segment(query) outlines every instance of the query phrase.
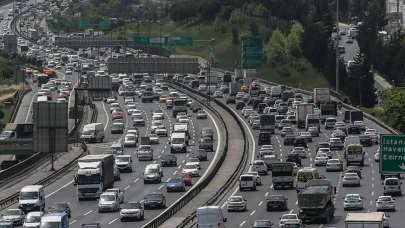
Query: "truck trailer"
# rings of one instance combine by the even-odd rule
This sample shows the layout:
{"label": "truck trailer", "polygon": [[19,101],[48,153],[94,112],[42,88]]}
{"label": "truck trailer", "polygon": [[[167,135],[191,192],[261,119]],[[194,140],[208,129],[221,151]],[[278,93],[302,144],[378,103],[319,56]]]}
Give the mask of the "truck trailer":
{"label": "truck trailer", "polygon": [[313,114],[314,110],[314,108],[313,104],[304,103],[302,104],[298,104],[296,108],[296,121],[298,128],[305,128],[306,122],[306,118],[308,114]]}

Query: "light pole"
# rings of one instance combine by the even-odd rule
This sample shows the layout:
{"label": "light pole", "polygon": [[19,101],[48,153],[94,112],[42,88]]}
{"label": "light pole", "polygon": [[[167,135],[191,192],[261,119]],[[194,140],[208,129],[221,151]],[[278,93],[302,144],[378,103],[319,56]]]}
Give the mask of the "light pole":
{"label": "light pole", "polygon": [[336,63],[335,80],[336,80],[335,84],[335,88],[336,92],[339,92],[339,35],[340,37],[339,30],[339,0],[336,0],[336,6],[337,4],[336,11],[336,45],[335,49],[336,59]]}

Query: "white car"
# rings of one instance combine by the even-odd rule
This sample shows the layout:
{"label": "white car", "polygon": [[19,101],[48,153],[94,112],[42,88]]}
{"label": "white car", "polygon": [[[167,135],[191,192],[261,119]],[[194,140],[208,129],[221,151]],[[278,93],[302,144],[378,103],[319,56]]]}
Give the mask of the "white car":
{"label": "white car", "polygon": [[29,227],[35,228],[39,228],[40,226],[41,217],[44,215],[44,212],[36,211],[32,211],[34,212],[30,212],[26,215],[23,226],[25,228],[31,228]]}
{"label": "white car", "polygon": [[343,187],[350,186],[360,186],[360,178],[357,173],[345,173],[343,177],[342,183]]}
{"label": "white car", "polygon": [[262,185],[262,181],[261,177],[258,173],[257,171],[249,171],[245,174],[249,174],[254,176],[256,180],[256,185],[258,185],[258,186]]}
{"label": "white car", "polygon": [[118,211],[120,208],[119,203],[120,205],[120,201],[118,196],[117,193],[111,192],[105,192],[100,195],[100,198],[98,204],[98,210],[99,212],[108,211]]}
{"label": "white car", "polygon": [[251,165],[251,171],[255,171],[259,173],[259,175],[267,175],[268,173],[268,171],[266,163],[262,160],[254,160]]}
{"label": "white car", "polygon": [[301,157],[299,158],[306,158],[307,156],[307,152],[305,148],[303,147],[294,147],[292,151],[292,152],[297,154]]}
{"label": "white car", "polygon": [[361,198],[360,194],[346,194],[345,198],[344,199],[344,210],[350,210],[359,209],[359,210],[363,209],[363,205],[362,196]]}
{"label": "white car", "polygon": [[373,143],[374,144],[378,144],[379,142],[379,136],[375,133],[369,132],[365,132],[364,135],[368,135],[371,139]]}
{"label": "white car", "polygon": [[246,211],[247,209],[247,201],[241,196],[231,196],[227,201],[227,210],[228,212],[235,211]]}
{"label": "white car", "polygon": [[124,147],[136,147],[137,143],[137,136],[135,134],[127,133],[124,138]]}
{"label": "white car", "polygon": [[396,204],[394,198],[391,196],[379,196],[377,200],[376,201],[376,210],[379,211],[395,211],[396,209]]}
{"label": "white car", "polygon": [[199,170],[198,166],[192,163],[187,163],[183,166],[182,173],[184,174],[188,174],[192,176],[193,177],[199,177],[200,173],[199,175]]}
{"label": "white car", "polygon": [[159,144],[159,136],[156,134],[150,134],[148,135],[151,143],[154,144]]}
{"label": "white car", "polygon": [[326,171],[342,171],[343,169],[343,162],[339,159],[329,159],[326,164]]}
{"label": "white car", "polygon": [[317,154],[314,161],[315,166],[324,166],[326,165],[329,158],[328,157],[326,153],[317,153]]}
{"label": "white car", "polygon": [[116,98],[112,97],[108,97],[106,100],[106,103],[109,104],[116,102]]}
{"label": "white car", "polygon": [[331,148],[319,148],[317,152],[317,154],[323,153],[327,155],[328,158],[332,158],[333,155],[331,150],[329,149]]}
{"label": "white car", "polygon": [[109,189],[108,189],[104,192],[110,192],[117,193],[117,194],[119,198],[120,203],[122,204],[124,201],[124,192],[122,191],[118,188],[111,188]]}
{"label": "white car", "polygon": [[142,220],[144,219],[144,208],[142,204],[138,202],[129,202],[122,206],[121,210],[120,211],[120,220],[123,221],[127,219],[131,219]]}
{"label": "white car", "polygon": [[200,161],[197,157],[193,157],[188,159],[187,163],[196,165],[198,168],[199,169],[201,169]]}
{"label": "white car", "polygon": [[301,223],[301,220],[299,219],[297,214],[283,214],[281,218],[280,217],[279,226],[280,228],[284,228],[287,222],[288,223],[290,221],[297,222]]}

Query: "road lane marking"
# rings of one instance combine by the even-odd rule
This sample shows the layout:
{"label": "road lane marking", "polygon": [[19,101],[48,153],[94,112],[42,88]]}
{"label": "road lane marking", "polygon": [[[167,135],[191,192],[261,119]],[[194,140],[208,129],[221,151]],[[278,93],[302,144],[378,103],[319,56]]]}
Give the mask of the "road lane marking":
{"label": "road lane marking", "polygon": [[254,215],[256,211],[254,209],[250,214],[250,216],[253,216]]}
{"label": "road lane marking", "polygon": [[128,185],[123,189],[126,190],[130,188],[130,185]]}
{"label": "road lane marking", "polygon": [[266,192],[265,195],[266,198],[269,194],[269,192]]}
{"label": "road lane marking", "polygon": [[244,226],[244,225],[246,222],[246,220],[245,220],[240,223],[240,227]]}
{"label": "road lane marking", "polygon": [[108,113],[106,109],[105,103],[103,101],[102,103],[104,112],[105,112],[106,117],[107,121],[104,127],[104,133],[106,131],[109,124],[110,115]]}
{"label": "road lane marking", "polygon": [[75,224],[73,223],[77,222],[77,220],[73,220],[68,224],[70,225]]}
{"label": "road lane marking", "polygon": [[138,182],[139,180],[139,178],[136,178],[134,181],[134,183]]}
{"label": "road lane marking", "polygon": [[84,214],[82,215],[86,216],[93,212],[93,210],[90,210]]}
{"label": "road lane marking", "polygon": [[263,203],[263,201],[260,201],[258,204],[259,208]]}
{"label": "road lane marking", "polygon": [[177,170],[176,169],[173,173],[173,175],[176,175],[177,174]]}
{"label": "road lane marking", "polygon": [[48,198],[61,190],[66,187],[70,185],[71,184],[73,184],[73,180],[67,183],[61,187],[57,189],[49,194],[44,197],[47,198]]}
{"label": "road lane marking", "polygon": [[[291,209],[289,213],[290,214],[292,214],[294,211],[294,209]],[[298,201],[297,200],[297,202],[298,202]]]}
{"label": "road lane marking", "polygon": [[110,225],[119,219],[117,218],[114,219],[108,223]]}
{"label": "road lane marking", "polygon": [[165,186],[163,184],[159,186],[158,189],[160,190]]}

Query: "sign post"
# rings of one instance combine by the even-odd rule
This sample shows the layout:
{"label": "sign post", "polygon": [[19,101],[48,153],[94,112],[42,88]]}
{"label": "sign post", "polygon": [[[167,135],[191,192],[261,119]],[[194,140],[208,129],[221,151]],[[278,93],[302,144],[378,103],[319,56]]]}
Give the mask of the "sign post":
{"label": "sign post", "polygon": [[380,170],[381,174],[387,174],[394,173],[396,174],[405,173],[405,135],[381,135],[380,140]]}

